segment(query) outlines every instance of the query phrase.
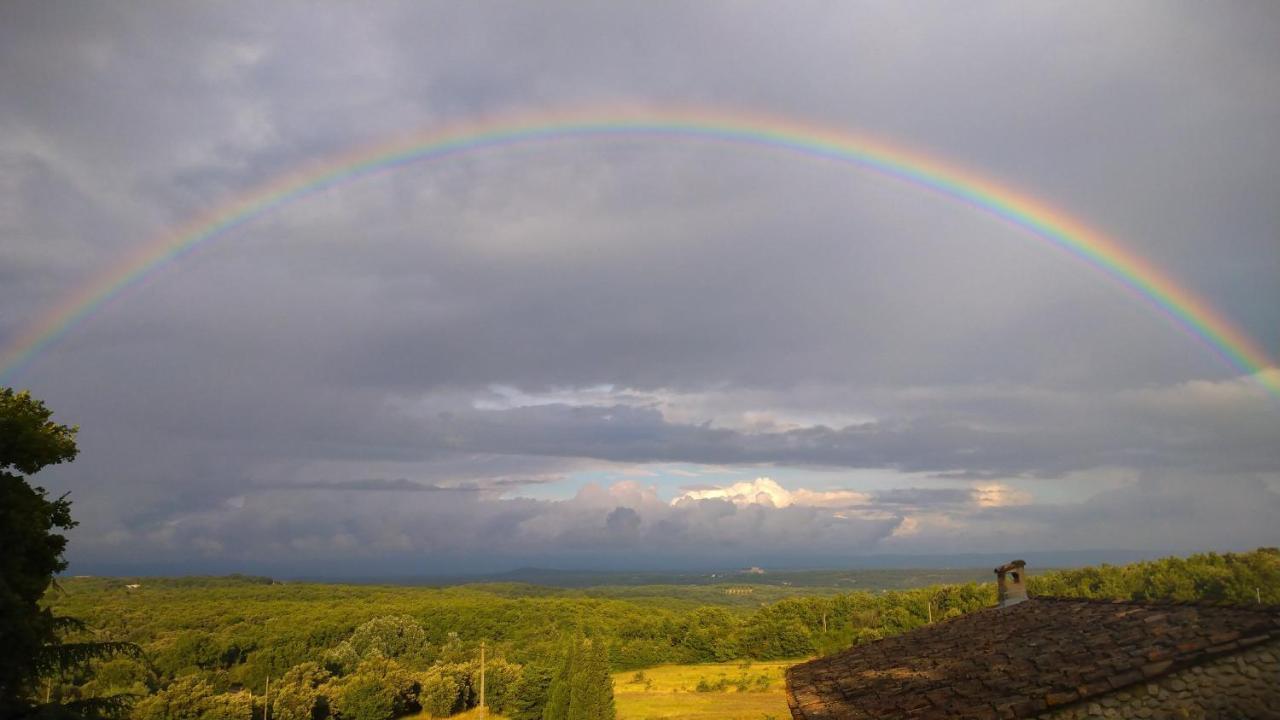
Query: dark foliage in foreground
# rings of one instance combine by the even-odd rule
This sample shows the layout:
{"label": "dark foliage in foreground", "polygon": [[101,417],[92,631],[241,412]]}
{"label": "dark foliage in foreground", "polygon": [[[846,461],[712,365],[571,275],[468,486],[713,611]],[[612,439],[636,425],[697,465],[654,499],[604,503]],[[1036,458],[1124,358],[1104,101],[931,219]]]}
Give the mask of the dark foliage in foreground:
{"label": "dark foliage in foreground", "polygon": [[[28,483],[26,478],[47,466],[72,461],[77,453],[74,428],[52,422],[52,411],[27,393],[5,388],[0,389],[0,549],[0,679],[0,717],[101,717],[121,714],[130,701],[127,696],[89,697],[66,703],[48,702],[54,677],[118,655],[140,656],[140,649],[130,643],[106,642],[89,638],[83,622],[55,614],[40,604],[56,573],[67,568],[63,554],[68,540],[59,531],[75,527],[66,496],[50,500],[45,489]],[[41,680],[46,680],[46,702],[32,699]]]}

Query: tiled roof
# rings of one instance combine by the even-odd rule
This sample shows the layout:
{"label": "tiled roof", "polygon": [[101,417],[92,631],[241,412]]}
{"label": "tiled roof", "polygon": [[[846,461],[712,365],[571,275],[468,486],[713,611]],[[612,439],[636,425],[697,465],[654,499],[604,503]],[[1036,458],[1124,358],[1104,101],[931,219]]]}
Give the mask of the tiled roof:
{"label": "tiled roof", "polygon": [[988,609],[897,636],[860,645],[840,653],[794,666],[787,672],[787,696],[795,720],[882,718],[1027,718],[1054,707],[1096,696],[1219,656],[1280,637],[1280,607],[1140,603],[1047,598],[1034,598],[1009,607]]}

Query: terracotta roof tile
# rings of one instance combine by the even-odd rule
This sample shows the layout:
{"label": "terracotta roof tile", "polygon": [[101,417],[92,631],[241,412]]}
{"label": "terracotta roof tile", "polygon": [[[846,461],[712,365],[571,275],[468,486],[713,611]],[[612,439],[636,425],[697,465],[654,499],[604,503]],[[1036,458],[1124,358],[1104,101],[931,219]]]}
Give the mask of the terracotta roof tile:
{"label": "terracotta roof tile", "polygon": [[945,717],[1020,718],[1103,694],[1280,636],[1280,607],[1238,606],[1035,598],[1006,608],[992,608],[791,667],[787,673],[787,696],[795,720],[818,720],[899,717],[926,720]]}

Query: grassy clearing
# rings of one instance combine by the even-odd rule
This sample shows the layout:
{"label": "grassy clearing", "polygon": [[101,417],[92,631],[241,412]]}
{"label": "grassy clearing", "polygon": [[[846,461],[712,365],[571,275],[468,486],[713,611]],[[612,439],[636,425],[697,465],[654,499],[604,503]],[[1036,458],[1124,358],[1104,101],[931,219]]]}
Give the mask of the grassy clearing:
{"label": "grassy clearing", "polygon": [[[786,704],[783,671],[797,661],[770,661],[766,662],[736,662],[712,664],[667,665],[613,674],[615,699],[619,720],[784,720],[790,717]],[[478,710],[452,716],[449,720],[481,720]],[[490,712],[486,720],[506,720],[501,716]],[[409,720],[427,720],[430,716],[423,712]]]}
{"label": "grassy clearing", "polygon": [[737,663],[670,665],[614,674],[614,691],[619,720],[763,720],[767,718],[782,720],[789,717],[785,696],[784,670],[796,661]]}

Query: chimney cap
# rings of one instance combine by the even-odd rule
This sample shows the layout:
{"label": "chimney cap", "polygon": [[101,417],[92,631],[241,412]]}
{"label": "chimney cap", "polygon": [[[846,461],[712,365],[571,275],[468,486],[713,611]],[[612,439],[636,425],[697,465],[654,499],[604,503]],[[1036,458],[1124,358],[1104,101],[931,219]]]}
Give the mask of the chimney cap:
{"label": "chimney cap", "polygon": [[1004,573],[1009,571],[1023,568],[1026,564],[1025,560],[1017,559],[995,568],[994,573],[999,574]]}

